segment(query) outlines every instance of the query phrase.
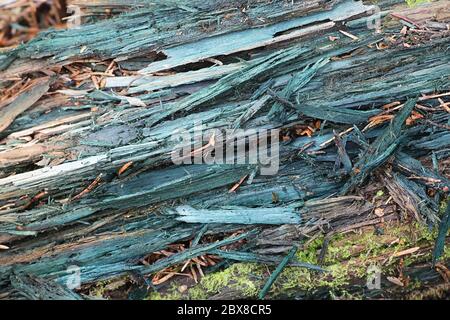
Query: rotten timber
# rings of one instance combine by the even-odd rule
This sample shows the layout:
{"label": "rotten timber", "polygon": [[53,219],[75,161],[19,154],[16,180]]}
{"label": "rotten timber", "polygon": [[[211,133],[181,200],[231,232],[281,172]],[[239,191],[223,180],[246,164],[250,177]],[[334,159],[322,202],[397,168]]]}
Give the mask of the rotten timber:
{"label": "rotten timber", "polygon": [[[396,204],[420,222],[441,226],[435,256],[440,256],[448,227],[448,215],[439,218],[439,201],[448,197],[449,177],[444,168],[430,169],[422,163],[431,157],[444,162],[450,155],[449,111],[450,65],[448,30],[438,28],[450,21],[445,12],[448,1],[428,5],[419,16],[412,8],[399,13],[413,17],[429,27],[409,26],[403,36],[401,22],[383,25],[381,30],[367,29],[367,19],[372,19],[374,6],[357,1],[316,1],[300,2],[258,1],[249,5],[208,1],[154,2],[150,7],[126,8],[127,13],[73,29],[43,32],[32,41],[0,54],[0,88],[14,87],[14,77],[34,79],[20,93],[0,102],[0,244],[9,249],[0,251],[0,292],[20,288],[29,297],[40,296],[32,289],[36,281],[54,280],[62,284],[67,280],[67,266],[78,265],[83,284],[127,274],[147,275],[208,253],[230,261],[253,261],[275,265],[289,263],[281,259],[294,244],[299,245],[305,234],[346,231],[354,227],[381,223],[383,219],[373,218],[374,206],[354,190],[379,175]],[[280,129],[286,139],[280,146],[280,170],[275,176],[259,176],[257,165],[173,165],[170,155],[176,145],[171,136],[179,129],[193,132],[200,121],[210,129]],[[148,265],[142,262],[146,255],[195,238],[193,247]],[[40,297],[69,297],[54,283]],[[380,1],[384,17],[396,12],[397,1]],[[210,140],[218,144],[218,136],[196,137],[205,151]],[[99,8],[83,1],[70,1],[97,15]],[[200,243],[199,233],[220,239],[211,243]],[[291,260],[292,265],[321,271],[317,266]],[[240,250],[226,250],[226,245],[246,241]],[[413,38],[435,27],[431,37]],[[120,12],[124,4],[107,2]],[[429,189],[433,189],[438,196],[429,196]]]}

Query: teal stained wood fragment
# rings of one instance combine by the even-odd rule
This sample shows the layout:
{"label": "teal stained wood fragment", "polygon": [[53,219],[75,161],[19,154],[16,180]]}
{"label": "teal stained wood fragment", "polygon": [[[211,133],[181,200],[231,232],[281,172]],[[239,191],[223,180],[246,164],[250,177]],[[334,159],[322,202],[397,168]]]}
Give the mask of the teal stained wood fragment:
{"label": "teal stained wood fragment", "polygon": [[376,139],[368,148],[355,165],[354,174],[344,186],[341,191],[341,194],[345,194],[354,188],[364,182],[371,172],[384,163],[394,152],[400,144],[402,136],[402,129],[404,126],[406,121],[416,104],[416,99],[411,99],[406,102],[401,110],[392,121],[388,127],[384,130],[383,134]]}
{"label": "teal stained wood fragment", "polygon": [[437,216],[438,206],[432,198],[428,197],[425,187],[414,182],[414,180],[410,180],[401,174],[393,173],[393,180],[395,187],[390,189],[392,195],[396,195],[399,193],[403,193],[404,201],[412,205],[410,211],[413,211],[419,221],[426,221],[432,224],[436,224],[440,221]]}
{"label": "teal stained wood fragment", "polygon": [[53,280],[40,278],[29,274],[19,274],[13,272],[10,277],[12,287],[17,291],[20,296],[22,296],[28,300],[84,300],[81,296],[67,288],[66,286],[58,283]]}
{"label": "teal stained wood fragment", "polygon": [[254,80],[262,82],[278,71],[278,68],[294,63],[295,60],[300,58],[304,54],[311,51],[311,49],[297,46],[286,50],[278,51],[264,58],[258,59],[242,69],[224,77],[212,85],[189,96],[180,102],[170,106],[168,111],[165,111],[161,114],[156,115],[153,119],[155,123],[179,111],[190,111],[202,105],[228,93]]}
{"label": "teal stained wood fragment", "polygon": [[[318,70],[327,64],[330,60],[328,58],[318,59],[318,61],[312,65],[307,66],[304,70],[298,72],[291,78],[287,84],[281,91],[279,95],[283,98],[290,100],[293,94],[303,87],[314,77]],[[279,102],[276,102],[272,107],[268,115],[269,118],[274,119],[282,120],[286,120],[287,111],[283,105]]]}
{"label": "teal stained wood fragment", "polygon": [[192,242],[191,246],[194,247],[198,245],[201,239],[208,229],[208,224],[205,224],[199,231],[198,233]]}
{"label": "teal stained wood fragment", "polygon": [[277,278],[281,273],[288,263],[294,256],[297,251],[297,247],[295,245],[289,252],[287,256],[283,259],[271,275],[267,281],[263,288],[259,294],[259,299],[263,299],[266,295]]}
{"label": "teal stained wood fragment", "polygon": [[[441,190],[445,188],[450,188],[450,180],[440,174],[438,170],[431,170],[423,166],[421,162],[415,159],[409,155],[403,152],[397,152],[393,163],[396,168],[400,171],[408,176],[420,177],[421,178],[414,181],[423,185]],[[432,159],[436,159],[436,154],[434,153]],[[433,164],[438,161],[436,160],[432,160]]]}
{"label": "teal stained wood fragment", "polygon": [[242,207],[214,209],[198,209],[188,206],[181,206],[174,209],[180,215],[175,219],[190,223],[212,223],[235,224],[266,224],[270,225],[285,224],[300,224],[302,220],[299,213],[292,208],[275,207],[273,208],[248,208]]}
{"label": "teal stained wood fragment", "polygon": [[433,266],[440,259],[444,251],[446,237],[449,229],[450,227],[450,201],[447,201],[446,207],[447,206],[446,210],[441,220],[439,227],[438,235],[435,244],[435,246],[433,254]]}

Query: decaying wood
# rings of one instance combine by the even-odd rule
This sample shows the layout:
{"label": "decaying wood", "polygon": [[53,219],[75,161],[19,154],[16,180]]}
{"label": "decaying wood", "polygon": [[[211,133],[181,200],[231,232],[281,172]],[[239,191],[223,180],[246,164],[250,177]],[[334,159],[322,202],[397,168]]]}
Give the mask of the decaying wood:
{"label": "decaying wood", "polygon": [[0,106],[0,132],[4,131],[14,120],[16,117],[29,108],[36,102],[48,91],[49,87],[49,79],[44,78],[31,85],[25,92],[21,94],[17,97],[10,103],[6,105]]}
{"label": "decaying wood", "polygon": [[41,279],[37,277],[31,275],[21,274],[11,274],[11,282],[14,289],[18,295],[30,300],[81,300],[82,298],[70,290],[63,286],[55,282],[50,281]]}
{"label": "decaying wood", "polygon": [[[440,227],[435,260],[441,255],[448,227],[448,213],[440,217],[439,206],[448,197],[450,141],[449,123],[450,59],[448,0],[413,8],[403,8],[398,0],[381,0],[382,22],[380,30],[368,28],[368,19],[374,19],[375,6],[359,1],[341,0],[283,1],[139,1],[131,7],[126,1],[89,1],[73,0],[68,3],[82,8],[84,24],[77,28],[41,32],[35,39],[0,53],[0,151],[0,292],[19,290],[28,298],[81,298],[64,288],[69,266],[79,266],[82,285],[127,274],[143,276],[170,268],[189,269],[187,261],[214,254],[218,260],[256,262],[274,265],[289,265],[322,271],[320,267],[293,259],[293,253],[283,260],[288,250],[320,232],[335,234],[394,219],[395,213],[373,216],[377,206],[358,190],[374,179],[382,180],[392,202],[417,221]],[[276,129],[280,132],[279,172],[271,176],[260,175],[259,164],[174,165],[170,155],[178,144],[173,135],[182,130],[193,133],[200,122],[211,130],[233,129],[236,136],[194,136],[199,144],[192,156],[208,154],[215,143],[233,144],[239,129],[265,130]],[[183,249],[155,261],[147,257],[180,243]],[[173,276],[163,275],[154,280],[163,282]]]}

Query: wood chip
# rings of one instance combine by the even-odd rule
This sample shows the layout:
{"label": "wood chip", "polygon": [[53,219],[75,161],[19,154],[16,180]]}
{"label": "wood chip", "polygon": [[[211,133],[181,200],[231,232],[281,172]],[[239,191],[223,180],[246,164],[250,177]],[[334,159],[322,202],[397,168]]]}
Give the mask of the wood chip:
{"label": "wood chip", "polygon": [[389,277],[391,276],[387,277],[387,280],[396,285],[399,286],[403,287],[404,285],[402,281],[396,277]]}
{"label": "wood chip", "polygon": [[356,36],[350,33],[343,30],[339,30],[339,32],[348,37],[354,40],[358,40],[360,39]]}
{"label": "wood chip", "polygon": [[50,78],[42,78],[33,82],[33,84],[26,89],[12,102],[8,105],[4,107],[0,106],[0,132],[1,132],[8,128],[13,121],[18,116],[23,112],[28,109],[32,106],[49,90],[50,84]]}
{"label": "wood chip", "polygon": [[411,254],[419,250],[421,248],[419,247],[415,247],[413,248],[407,249],[393,254],[391,257],[400,257],[402,256]]}
{"label": "wood chip", "polygon": [[165,282],[176,275],[174,272],[172,272],[168,274],[161,278],[157,279],[153,279],[152,281],[153,285],[159,285]]}
{"label": "wood chip", "polygon": [[142,107],[146,107],[146,105],[140,98],[134,97],[124,97],[127,102],[132,106]]}

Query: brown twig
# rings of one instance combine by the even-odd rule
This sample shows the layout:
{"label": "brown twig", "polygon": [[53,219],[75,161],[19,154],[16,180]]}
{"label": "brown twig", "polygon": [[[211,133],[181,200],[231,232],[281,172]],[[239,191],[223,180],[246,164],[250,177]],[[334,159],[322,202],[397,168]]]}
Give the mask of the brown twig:
{"label": "brown twig", "polygon": [[118,176],[119,176],[125,172],[133,163],[133,161],[130,161],[126,163],[118,170]]}
{"label": "brown twig", "polygon": [[411,19],[404,16],[400,15],[396,13],[390,13],[392,16],[405,21],[419,28],[421,28],[421,26],[416,22]]}
{"label": "brown twig", "polygon": [[47,191],[43,191],[39,193],[30,200],[23,208],[24,210],[28,209],[31,205],[49,193]]}
{"label": "brown twig", "polygon": [[229,193],[232,193],[236,191],[244,181],[247,177],[249,175],[246,175],[240,179],[239,182],[234,185],[229,191]]}
{"label": "brown twig", "polygon": [[101,180],[102,174],[100,174],[89,186],[77,195],[74,197],[73,197],[71,201],[75,201],[86,195],[86,194],[90,192],[98,185]]}

